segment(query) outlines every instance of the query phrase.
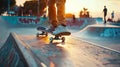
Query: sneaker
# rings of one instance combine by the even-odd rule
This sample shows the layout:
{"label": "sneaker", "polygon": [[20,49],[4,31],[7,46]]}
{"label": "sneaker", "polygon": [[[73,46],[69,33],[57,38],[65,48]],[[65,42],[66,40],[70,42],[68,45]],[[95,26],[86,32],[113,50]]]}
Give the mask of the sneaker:
{"label": "sneaker", "polygon": [[65,26],[60,25],[56,28],[55,29],[53,32],[54,35],[64,32],[68,32]]}
{"label": "sneaker", "polygon": [[56,29],[52,26],[51,26],[45,30],[49,31],[47,32],[52,32]]}

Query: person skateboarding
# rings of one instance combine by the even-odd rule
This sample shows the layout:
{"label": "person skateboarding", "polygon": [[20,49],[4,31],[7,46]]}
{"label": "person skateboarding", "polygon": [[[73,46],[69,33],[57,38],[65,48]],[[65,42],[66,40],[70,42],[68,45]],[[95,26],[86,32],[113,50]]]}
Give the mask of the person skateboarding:
{"label": "person skateboarding", "polygon": [[[66,0],[47,0],[48,4],[48,13],[49,21],[51,24],[51,26],[49,30],[51,30],[54,35],[62,32],[68,32],[66,28],[65,15],[65,4]],[[55,4],[56,4],[56,5],[55,6]]]}
{"label": "person skateboarding", "polygon": [[106,24],[106,22],[107,10],[106,6],[105,5],[103,10],[104,14],[104,24]]}
{"label": "person skateboarding", "polygon": [[[71,33],[67,30],[66,26],[65,17],[65,6],[66,0],[41,0],[41,3],[45,3],[44,2],[47,4],[48,8],[48,16],[50,24],[49,26],[50,28],[41,27],[41,26],[36,29],[43,32],[41,34],[37,33],[37,37],[39,37],[39,35],[43,35],[47,36],[48,34],[49,33],[50,33],[55,36],[54,38],[50,38],[51,43],[53,40],[62,40],[63,43],[65,41],[65,37],[62,36],[69,36]],[[45,10],[43,9],[47,7],[44,7],[41,11]]]}

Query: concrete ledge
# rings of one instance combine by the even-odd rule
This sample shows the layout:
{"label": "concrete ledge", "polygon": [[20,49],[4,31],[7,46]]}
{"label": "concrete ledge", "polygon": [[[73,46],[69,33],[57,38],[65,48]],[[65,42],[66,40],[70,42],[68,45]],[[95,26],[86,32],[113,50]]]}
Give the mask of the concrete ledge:
{"label": "concrete ledge", "polygon": [[15,43],[16,42],[18,47],[23,55],[25,59],[28,64],[29,67],[38,67],[38,66],[35,60],[31,54],[30,56],[30,47],[29,46],[25,44],[21,41],[20,40],[16,33],[10,33],[13,37],[15,39]]}
{"label": "concrete ledge", "polygon": [[98,47],[102,48],[106,50],[109,50],[110,51],[109,54],[113,55],[117,55],[116,54],[120,56],[120,51],[115,50],[104,46],[100,45],[97,44],[86,40],[80,39],[80,40],[91,44]]}

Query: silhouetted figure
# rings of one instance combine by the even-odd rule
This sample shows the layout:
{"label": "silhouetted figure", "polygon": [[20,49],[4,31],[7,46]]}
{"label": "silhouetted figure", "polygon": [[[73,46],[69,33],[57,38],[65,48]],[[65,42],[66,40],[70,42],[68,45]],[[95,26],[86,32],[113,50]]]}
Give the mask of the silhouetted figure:
{"label": "silhouetted figure", "polygon": [[113,21],[114,17],[114,10],[111,14],[111,18]]}
{"label": "silhouetted figure", "polygon": [[105,5],[103,10],[104,14],[104,24],[106,24],[106,22],[107,10],[106,6]]}
{"label": "silhouetted figure", "polygon": [[74,14],[73,16],[73,23],[77,22],[76,21],[76,18]]}

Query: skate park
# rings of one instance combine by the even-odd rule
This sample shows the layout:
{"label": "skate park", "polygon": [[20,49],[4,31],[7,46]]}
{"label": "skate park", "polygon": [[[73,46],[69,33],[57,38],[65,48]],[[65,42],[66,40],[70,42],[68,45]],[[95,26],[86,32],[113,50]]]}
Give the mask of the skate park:
{"label": "skate park", "polygon": [[41,37],[37,38],[36,35],[37,32],[41,32],[36,30],[36,27],[41,26],[46,27],[49,25],[47,17],[46,19],[45,19],[41,17],[40,19],[36,19],[36,17],[21,17],[11,16],[13,17],[5,16],[0,16],[0,31],[1,29],[0,38],[0,63],[1,67],[6,67],[8,64],[8,66],[13,67],[119,67],[120,65],[120,51],[119,49],[120,45],[119,40],[120,42],[120,30],[119,24],[109,24],[104,25],[102,20],[98,18],[76,19],[78,20],[74,23],[73,24],[72,19],[66,19],[68,27],[67,25],[68,30],[71,32],[71,35],[66,37],[66,39],[65,43],[61,43],[61,41],[54,41],[53,43],[49,43],[50,40],[48,39],[52,36],[50,33],[48,37]]}

